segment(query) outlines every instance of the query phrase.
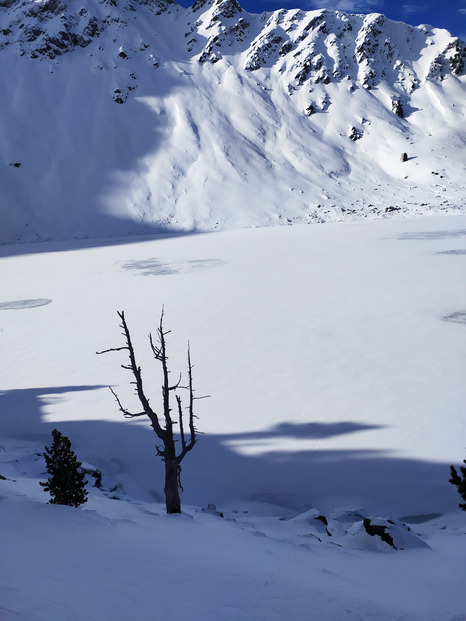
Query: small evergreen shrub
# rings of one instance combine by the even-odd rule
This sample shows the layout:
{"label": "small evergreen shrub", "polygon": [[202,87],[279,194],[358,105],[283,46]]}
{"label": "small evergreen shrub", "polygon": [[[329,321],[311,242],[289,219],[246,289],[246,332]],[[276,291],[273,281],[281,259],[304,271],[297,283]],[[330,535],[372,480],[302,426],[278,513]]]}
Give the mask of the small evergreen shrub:
{"label": "small evergreen shrub", "polygon": [[449,482],[457,487],[458,492],[461,497],[465,502],[464,504],[460,502],[459,506],[462,510],[466,511],[466,460],[462,460],[465,465],[460,467],[460,471],[462,476],[460,476],[454,466],[450,466],[450,477]]}
{"label": "small evergreen shrub", "polygon": [[81,464],[72,450],[70,440],[56,429],[52,431],[53,442],[51,447],[45,447],[44,457],[46,462],[47,470],[50,476],[46,483],[40,482],[40,486],[44,487],[44,491],[49,492],[52,498],[49,502],[52,504],[59,504],[77,507],[87,501],[87,491],[85,487],[87,483],[84,478],[86,474],[80,470]]}

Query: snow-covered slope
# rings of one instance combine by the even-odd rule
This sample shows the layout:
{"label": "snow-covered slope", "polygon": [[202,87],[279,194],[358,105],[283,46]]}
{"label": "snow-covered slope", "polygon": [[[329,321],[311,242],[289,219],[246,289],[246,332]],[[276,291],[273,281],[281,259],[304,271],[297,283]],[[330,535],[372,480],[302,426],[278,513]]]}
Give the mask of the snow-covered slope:
{"label": "snow-covered slope", "polygon": [[[336,11],[281,10],[256,16],[245,12],[235,0],[196,3],[190,10],[165,1],[3,0],[0,4],[0,72],[2,83],[0,189],[1,241],[109,235],[177,229],[194,230],[382,216],[396,212],[413,214],[464,210],[465,202],[465,44],[445,31],[390,21],[380,14],[351,15]],[[408,161],[400,162],[401,153],[407,153]]]}
{"label": "snow-covered slope", "polygon": [[[459,465],[464,457],[466,385],[466,215],[450,217],[267,228],[101,242],[84,241],[5,245],[0,248],[0,350],[2,354],[0,405],[0,618],[9,621],[115,621],[164,619],[168,621],[285,621],[289,619],[333,621],[463,621],[466,617],[464,594],[465,520],[455,488],[448,483],[450,463]],[[161,377],[146,335],[156,327],[164,303],[169,361],[173,379],[185,367],[186,343],[190,339],[196,395],[211,394],[211,398],[195,402],[201,439],[183,463],[183,515],[166,517],[163,501],[163,464],[156,454],[154,433],[144,419],[125,420],[107,386],[112,385],[128,409],[137,411],[124,351],[97,356],[95,351],[123,345],[116,310],[125,309],[152,408],[159,409]],[[80,461],[102,472],[102,489],[89,477],[89,502],[78,509],[47,504],[48,496],[38,484],[47,478],[41,454],[55,427],[69,437]],[[386,528],[397,549],[366,530],[365,521]]]}

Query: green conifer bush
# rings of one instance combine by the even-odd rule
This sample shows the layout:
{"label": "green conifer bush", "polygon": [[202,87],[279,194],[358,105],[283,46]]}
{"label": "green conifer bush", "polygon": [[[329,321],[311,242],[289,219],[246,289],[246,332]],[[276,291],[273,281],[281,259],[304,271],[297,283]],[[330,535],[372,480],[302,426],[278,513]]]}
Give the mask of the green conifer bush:
{"label": "green conifer bush", "polygon": [[460,466],[460,471],[462,476],[460,476],[454,466],[450,466],[450,477],[449,482],[456,486],[459,494],[465,503],[460,503],[459,506],[462,510],[466,511],[466,461],[465,459],[463,462],[465,466]]}
{"label": "green conifer bush", "polygon": [[52,430],[53,444],[49,447],[45,447],[44,457],[46,462],[47,470],[50,476],[46,483],[42,482],[39,484],[44,487],[44,491],[49,492],[51,496],[50,504],[59,504],[77,507],[87,501],[87,494],[85,477],[85,473],[80,470],[81,464],[72,450],[70,440],[56,429]]}

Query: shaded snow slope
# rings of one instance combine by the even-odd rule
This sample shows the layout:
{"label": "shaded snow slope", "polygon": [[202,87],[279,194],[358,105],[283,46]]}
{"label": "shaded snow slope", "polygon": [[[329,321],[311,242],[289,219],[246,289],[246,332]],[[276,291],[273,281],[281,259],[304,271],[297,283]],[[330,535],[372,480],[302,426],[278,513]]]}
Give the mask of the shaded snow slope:
{"label": "shaded snow slope", "polygon": [[[0,70],[3,89],[0,192],[1,242],[151,232],[158,230],[198,230],[383,216],[394,213],[411,214],[462,211],[465,204],[465,110],[464,43],[443,30],[390,21],[380,14],[352,15],[337,11],[278,11],[256,15],[248,14],[233,0],[197,3],[189,10],[167,2],[49,2],[3,2],[0,8]],[[400,162],[401,153],[406,152],[409,160]]]}

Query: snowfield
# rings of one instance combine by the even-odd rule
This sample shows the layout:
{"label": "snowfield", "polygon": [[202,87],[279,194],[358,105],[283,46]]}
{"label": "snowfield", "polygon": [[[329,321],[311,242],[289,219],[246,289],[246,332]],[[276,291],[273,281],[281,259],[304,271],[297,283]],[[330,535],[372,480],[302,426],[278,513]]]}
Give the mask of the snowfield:
{"label": "snowfield", "polygon": [[[235,0],[198,1],[190,9],[162,0],[79,0],[0,2],[0,73],[2,80],[0,151],[0,348],[2,354],[0,404],[0,621],[466,621],[465,579],[466,523],[448,466],[462,464],[466,443],[466,208],[465,43],[444,30],[390,21],[380,14],[352,15],[339,11],[279,10],[258,15],[247,14]],[[95,353],[124,345],[117,312],[124,309],[152,408],[160,412],[161,377],[147,338],[157,328],[163,307],[171,378],[185,371],[189,341],[197,397],[199,442],[182,463],[182,514],[165,515],[162,463],[156,454],[157,439],[145,418],[124,419],[109,386],[129,411],[139,411],[124,352]],[[55,428],[68,437],[88,476],[89,502],[77,508],[53,505],[39,483],[47,479],[43,452]]]}
{"label": "snowfield", "polygon": [[[0,246],[0,344],[2,356],[0,479],[1,550],[0,619],[9,621],[196,620],[202,621],[285,620],[463,621],[466,617],[464,593],[465,513],[458,509],[459,496],[449,481],[449,465],[462,463],[466,437],[466,216],[454,216],[240,230],[224,232]],[[164,305],[172,376],[185,369],[186,345],[190,342],[197,394],[212,397],[196,402],[201,441],[183,462],[183,514],[164,515],[162,465],[155,454],[156,437],[143,419],[124,420],[107,386],[112,386],[128,408],[136,408],[124,351],[98,356],[95,351],[123,345],[116,310],[125,310],[153,408],[157,408],[161,382],[146,336],[156,328]],[[89,502],[78,509],[52,505],[38,482],[47,478],[42,453],[54,427],[69,437],[79,460],[103,473],[101,490],[89,475]],[[385,526],[396,548],[366,530],[367,524]]]}

